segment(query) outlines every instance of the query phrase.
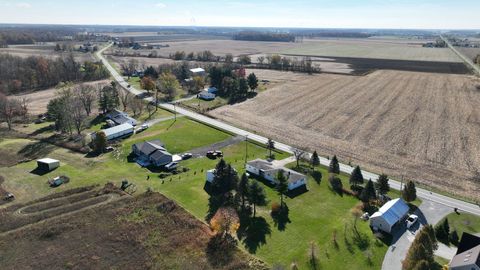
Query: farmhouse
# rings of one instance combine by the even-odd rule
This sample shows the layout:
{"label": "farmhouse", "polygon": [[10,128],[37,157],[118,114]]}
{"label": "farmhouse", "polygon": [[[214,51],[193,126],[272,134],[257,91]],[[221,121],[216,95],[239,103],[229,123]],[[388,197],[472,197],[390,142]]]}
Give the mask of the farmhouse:
{"label": "farmhouse", "polygon": [[137,163],[142,166],[146,166],[153,165],[158,167],[163,166],[173,161],[173,156],[164,148],[164,144],[159,140],[154,140],[152,141],[142,142],[132,145],[132,151],[137,157]]}
{"label": "farmhouse", "polygon": [[129,123],[130,125],[135,126],[137,125],[137,121],[134,119],[128,116],[128,114],[124,112],[114,109],[106,115],[106,118],[109,120],[113,121],[116,125],[120,125],[125,123]]}
{"label": "farmhouse", "polygon": [[391,200],[386,203],[376,212],[370,217],[370,227],[374,230],[380,230],[388,233],[392,233],[392,228],[398,223],[403,220],[408,213],[409,209],[408,205],[400,198]]}
{"label": "farmhouse", "polygon": [[282,171],[288,182],[288,190],[293,190],[297,188],[306,186],[306,176],[297,172],[284,167],[276,167],[271,163],[265,160],[257,159],[256,160],[250,161],[246,164],[246,171],[252,174],[267,180],[273,184],[276,184],[277,182],[276,178],[279,171]]}
{"label": "farmhouse", "polygon": [[49,171],[51,171],[59,167],[60,166],[60,162],[57,160],[49,158],[45,158],[37,160],[37,164],[38,168],[39,169],[46,172]]}
{"label": "farmhouse", "polygon": [[198,94],[198,98],[205,100],[214,100],[216,96],[216,95],[207,91],[203,91]]}
{"label": "farmhouse", "polygon": [[206,74],[205,70],[202,68],[192,68],[194,69],[190,69],[190,72],[192,77],[199,76],[205,76]]}
{"label": "farmhouse", "polygon": [[129,136],[133,134],[134,132],[134,128],[131,124],[127,123],[125,123],[120,125],[106,129],[105,129],[100,132],[104,132],[105,135],[107,140],[108,141],[123,137]]}
{"label": "farmhouse", "polygon": [[458,246],[457,253],[452,259],[449,265],[451,270],[480,270],[480,237],[464,232]]}

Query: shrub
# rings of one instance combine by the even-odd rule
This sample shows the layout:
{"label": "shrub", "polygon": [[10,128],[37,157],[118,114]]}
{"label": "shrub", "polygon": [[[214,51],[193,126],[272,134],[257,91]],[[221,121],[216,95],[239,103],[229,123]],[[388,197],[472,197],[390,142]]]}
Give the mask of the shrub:
{"label": "shrub", "polygon": [[313,171],[312,170],[311,175],[315,181],[319,184],[321,181],[322,177],[322,173],[319,171]]}
{"label": "shrub", "polygon": [[273,202],[271,206],[271,211],[272,215],[277,214],[279,213],[281,209],[281,205],[279,203],[275,202]]}
{"label": "shrub", "polygon": [[331,184],[332,189],[338,193],[342,193],[343,191],[343,185],[341,179],[336,175],[330,175],[329,180],[330,186]]}
{"label": "shrub", "polygon": [[453,245],[458,246],[459,242],[459,238],[458,234],[456,230],[453,230],[450,235],[450,237],[449,235],[450,241]]}

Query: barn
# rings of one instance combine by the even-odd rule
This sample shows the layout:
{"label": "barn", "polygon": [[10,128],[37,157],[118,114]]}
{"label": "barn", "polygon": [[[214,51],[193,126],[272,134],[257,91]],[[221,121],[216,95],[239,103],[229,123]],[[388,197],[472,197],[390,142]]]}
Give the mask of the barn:
{"label": "barn", "polygon": [[392,232],[393,227],[405,218],[409,211],[409,207],[402,198],[391,200],[386,203],[376,212],[370,217],[370,226],[373,230],[378,231],[378,230],[390,233]]}
{"label": "barn", "polygon": [[59,167],[60,166],[60,162],[57,160],[49,158],[45,158],[37,160],[37,165],[39,170],[46,172],[51,171]]}

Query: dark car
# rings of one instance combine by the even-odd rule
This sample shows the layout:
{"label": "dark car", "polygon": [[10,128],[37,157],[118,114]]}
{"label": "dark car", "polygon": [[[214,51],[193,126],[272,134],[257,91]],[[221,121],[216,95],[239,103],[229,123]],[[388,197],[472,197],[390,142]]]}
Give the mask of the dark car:
{"label": "dark car", "polygon": [[217,150],[215,151],[214,152],[217,157],[223,157],[223,152],[218,150]]}
{"label": "dark car", "polygon": [[181,155],[182,160],[186,160],[192,158],[193,156],[193,154],[189,153],[185,153]]}
{"label": "dark car", "polygon": [[4,198],[5,201],[11,201],[15,199],[15,196],[11,193],[7,193],[5,197]]}

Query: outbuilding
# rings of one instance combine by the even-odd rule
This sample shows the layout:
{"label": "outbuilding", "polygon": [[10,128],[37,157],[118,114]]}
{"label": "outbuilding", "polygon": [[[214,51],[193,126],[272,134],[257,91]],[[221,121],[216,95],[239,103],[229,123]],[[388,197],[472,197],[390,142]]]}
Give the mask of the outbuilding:
{"label": "outbuilding", "polygon": [[216,95],[207,91],[203,91],[198,94],[198,98],[205,100],[214,100],[216,96]]}
{"label": "outbuilding", "polygon": [[204,76],[206,75],[206,71],[202,68],[192,68],[194,69],[190,69],[190,70],[192,77],[199,76]]}
{"label": "outbuilding", "polygon": [[402,198],[396,198],[398,199],[391,200],[386,203],[376,212],[370,217],[370,226],[373,230],[377,231],[379,230],[384,232],[391,233],[394,226],[400,222],[405,218],[409,211],[409,207]]}
{"label": "outbuilding", "polygon": [[125,123],[114,127],[102,130],[105,134],[107,141],[113,140],[119,138],[129,136],[133,134],[134,132],[134,128],[131,124],[127,123]]}
{"label": "outbuilding", "polygon": [[59,167],[60,166],[60,162],[57,160],[49,158],[45,158],[37,160],[37,164],[38,168],[39,169],[43,171],[51,171]]}

